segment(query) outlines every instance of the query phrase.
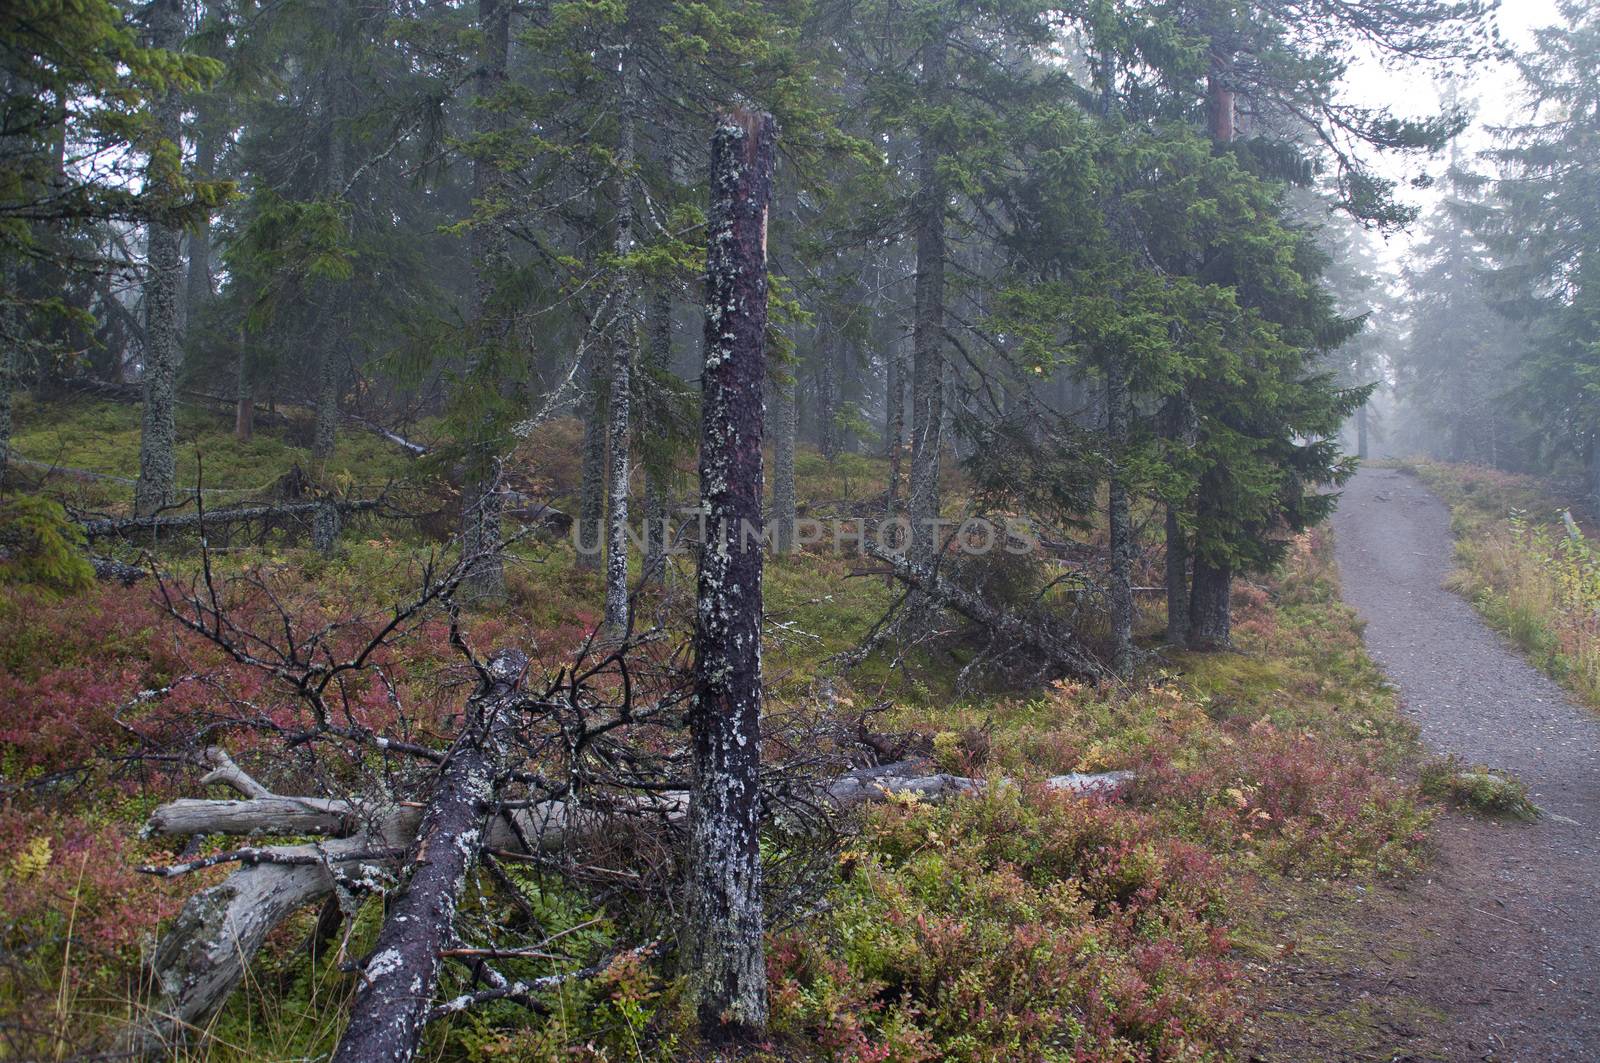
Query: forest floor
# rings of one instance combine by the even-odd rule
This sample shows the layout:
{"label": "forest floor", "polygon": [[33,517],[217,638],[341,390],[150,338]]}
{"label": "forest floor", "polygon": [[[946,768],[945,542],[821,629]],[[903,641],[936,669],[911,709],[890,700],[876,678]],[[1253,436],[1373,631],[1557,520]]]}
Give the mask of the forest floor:
{"label": "forest floor", "polygon": [[[1518,924],[1515,962],[1471,949],[1502,947],[1502,924],[1554,902],[1570,913],[1550,930],[1574,951],[1550,962],[1572,973],[1595,911],[1576,896],[1544,903],[1516,882],[1566,838],[1553,814],[1532,828],[1437,814],[1422,784],[1415,731],[1361,643],[1358,618],[1338,597],[1327,539],[1316,531],[1296,538],[1278,571],[1235,584],[1235,654],[1186,654],[1161,645],[1162,602],[1142,595],[1138,629],[1148,653],[1137,682],[1096,686],[969,669],[985,641],[959,624],[844,671],[836,662],[865,638],[894,596],[855,559],[820,548],[767,563],[766,694],[776,736],[821,721],[842,735],[867,725],[958,774],[1033,780],[1069,771],[1133,770],[1137,782],[1111,801],[1059,799],[1026,784],[947,803],[888,802],[864,813],[819,863],[799,849],[792,866],[827,903],[775,930],[769,946],[775,1059],[991,1060],[1072,1057],[1082,1060],[1484,1058],[1497,1042],[1469,1013],[1502,974],[1516,993],[1483,1022],[1518,1015],[1541,1027],[1581,1015],[1533,998],[1546,981],[1535,940]],[[177,881],[134,873],[135,864],[171,861],[175,845],[139,833],[156,802],[204,793],[197,769],[144,756],[144,734],[177,742],[241,697],[281,710],[280,696],[176,630],[148,585],[49,591],[1,568],[0,723],[0,1059],[89,1056],[145,1004],[142,957],[189,893],[227,873],[217,867]],[[479,1018],[435,1025],[427,1051],[435,1059],[690,1059],[670,968],[561,988],[539,1021],[510,1003]],[[333,557],[317,556],[290,527],[218,552],[220,571],[268,571],[300,619],[381,615],[409,593],[441,533],[422,521],[371,513],[352,522]],[[316,913],[304,912],[253,963],[250,983],[208,1025],[184,1063],[314,1059],[332,1048],[352,981],[333,955],[311,963],[299,948]],[[18,449],[29,458],[102,473],[87,480],[27,472],[12,482],[89,511],[122,507],[137,440],[137,408],[76,402],[22,405]],[[599,574],[577,569],[568,543],[525,544],[508,567],[508,601],[466,615],[480,645],[516,638],[545,669],[561,668],[598,618]],[[293,425],[238,444],[226,418],[191,410],[180,423],[186,473],[246,498],[309,457]],[[543,873],[525,881],[547,932],[572,935],[574,956],[526,966],[530,975],[565,969],[632,938],[628,898],[606,904]],[[467,679],[435,623],[397,644],[388,667],[418,728],[443,728]],[[798,494],[817,518],[871,511],[887,478],[881,459],[800,453]],[[446,495],[426,470],[368,434],[347,433],[329,469],[335,487],[354,494],[397,482],[422,512]],[[569,509],[577,481],[578,425],[562,421],[529,445],[527,491]],[[316,777],[265,737],[234,726],[225,741],[238,761],[281,792],[304,792]],[[1437,531],[1394,546],[1400,566],[1414,549],[1433,551],[1423,583],[1499,654],[1468,608],[1436,587],[1449,562],[1442,507]],[[1552,813],[1596,823],[1523,761],[1472,745],[1462,752],[1523,773]],[[1005,565],[971,570],[973,580],[1002,597],[1020,576]],[[676,625],[691,565],[651,604]],[[351,955],[368,949],[381,912],[369,904],[352,924]],[[163,542],[161,563],[180,575],[194,570],[193,543]],[[1585,1058],[1582,1040],[1495,1058]],[[1559,866],[1562,891],[1594,880],[1594,862]],[[1158,582],[1162,559],[1155,547],[1140,553],[1140,585]],[[1346,503],[1358,511],[1387,507],[1366,497],[1366,473]],[[1361,571],[1347,560],[1350,601],[1365,606]],[[387,700],[354,708],[381,725]],[[1085,553],[1104,549],[1103,529],[1087,530]],[[126,713],[142,690],[173,690]],[[1346,551],[1363,541],[1340,525]]]}
{"label": "forest floor", "polygon": [[1291,1000],[1296,1022],[1262,1023],[1270,1059],[1339,1057],[1373,1059],[1575,1060],[1600,1058],[1600,1001],[1596,997],[1600,882],[1600,722],[1489,630],[1468,602],[1444,587],[1453,564],[1450,513],[1417,479],[1396,470],[1370,469],[1348,486],[1333,522],[1344,598],[1366,619],[1366,647],[1398,688],[1402,706],[1430,749],[1516,773],[1544,813],[1536,822],[1506,822],[1447,815],[1435,827],[1436,858],[1425,873],[1397,887],[1362,888],[1283,905],[1286,937],[1301,927],[1318,946],[1274,968],[1266,981],[1269,1013],[1274,999]]}

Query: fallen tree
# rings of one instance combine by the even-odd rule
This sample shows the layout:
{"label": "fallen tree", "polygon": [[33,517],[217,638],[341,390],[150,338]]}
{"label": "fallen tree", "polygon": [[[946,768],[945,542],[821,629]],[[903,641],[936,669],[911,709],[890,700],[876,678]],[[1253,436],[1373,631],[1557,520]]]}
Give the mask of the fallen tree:
{"label": "fallen tree", "polygon": [[[240,866],[228,879],[191,897],[155,952],[152,964],[158,994],[134,1043],[141,1051],[152,1052],[179,1039],[222,1005],[240,983],[268,934],[298,911],[336,895],[346,906],[352,896],[383,887],[407,858],[414,863],[418,853],[445,852],[451,858],[423,883],[412,881],[402,902],[426,899],[444,909],[439,877],[449,884],[449,911],[463,883],[468,852],[552,853],[561,850],[573,837],[602,829],[618,815],[647,816],[664,825],[680,823],[688,809],[688,791],[659,792],[631,802],[627,809],[587,806],[579,813],[566,801],[554,800],[486,815],[480,825],[457,800],[462,790],[441,784],[434,804],[453,802],[459,822],[451,833],[440,814],[423,830],[424,812],[418,807],[370,807],[361,801],[274,795],[237,768],[220,769],[205,777],[245,793],[245,800],[179,799],[152,811],[145,832],[160,835],[325,835],[326,841],[232,850],[219,855]],[[431,916],[414,918],[392,906],[385,928],[399,924],[392,940],[383,938],[363,969],[366,998],[392,1018],[381,1044],[390,1047],[416,1034],[429,1014],[413,992],[402,1005],[390,1000],[394,985],[428,985],[421,998],[428,1005],[439,968],[427,956],[444,950],[445,925]],[[985,780],[934,771],[921,758],[851,771],[818,783],[808,797],[841,814],[869,802],[908,796],[932,802],[983,790]],[[1042,782],[1046,789],[1088,795],[1113,793],[1132,778],[1129,772],[1057,775]],[[187,874],[225,861],[209,858],[140,870],[166,876]],[[215,749],[206,755],[215,764],[232,763]],[[495,712],[504,714],[508,705],[489,696]],[[346,1056],[342,1059],[401,1058],[390,1055]]]}
{"label": "fallen tree", "polygon": [[920,592],[933,602],[989,630],[1000,643],[1032,650],[1057,672],[1080,679],[1101,680],[1110,673],[1082,644],[1071,631],[1066,630],[1051,617],[1042,613],[1017,614],[994,607],[974,593],[942,577],[935,568],[915,563],[903,555],[886,550],[868,540],[861,547],[868,555],[888,565],[895,579]]}
{"label": "fallen tree", "polygon": [[329,508],[341,516],[375,510],[383,504],[383,499],[327,499],[252,506],[240,506],[200,511],[194,513],[143,517],[114,517],[84,520],[78,522],[88,540],[110,537],[127,537],[140,532],[181,531],[252,521],[313,517]]}

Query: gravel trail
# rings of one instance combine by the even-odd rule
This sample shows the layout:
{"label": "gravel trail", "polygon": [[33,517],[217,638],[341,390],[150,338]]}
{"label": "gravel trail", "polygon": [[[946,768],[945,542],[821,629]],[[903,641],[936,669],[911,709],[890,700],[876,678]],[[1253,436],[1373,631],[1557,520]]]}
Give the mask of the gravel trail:
{"label": "gravel trail", "polygon": [[1405,889],[1402,904],[1373,906],[1388,957],[1354,961],[1347,972],[1351,993],[1404,992],[1445,1021],[1417,1034],[1428,1050],[1390,1058],[1533,1060],[1600,1060],[1600,714],[1579,706],[1485,626],[1468,602],[1442,586],[1453,564],[1448,509],[1415,479],[1397,471],[1368,469],[1347,486],[1333,522],[1344,598],[1366,619],[1366,646],[1391,679],[1429,749],[1516,772],[1547,815],[1534,824],[1501,824],[1452,815],[1440,821],[1438,859],[1427,878]]}

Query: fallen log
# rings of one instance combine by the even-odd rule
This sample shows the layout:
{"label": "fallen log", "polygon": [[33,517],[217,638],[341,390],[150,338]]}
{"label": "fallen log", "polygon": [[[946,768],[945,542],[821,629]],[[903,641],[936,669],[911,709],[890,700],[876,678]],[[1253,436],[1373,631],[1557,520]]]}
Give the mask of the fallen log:
{"label": "fallen log", "polygon": [[[178,1041],[222,1004],[242,979],[270,930],[300,910],[354,884],[376,883],[393,871],[400,861],[372,857],[374,851],[407,851],[416,841],[423,811],[414,807],[393,808],[380,814],[337,799],[271,795],[215,750],[206,755],[217,768],[205,778],[254,795],[242,800],[180,799],[155,808],[144,830],[161,835],[343,835],[321,843],[270,847],[273,857],[245,864],[221,883],[191,897],[155,952],[152,964],[159,995],[132,1046],[148,1054]],[[986,781],[931,771],[928,761],[919,758],[842,774],[821,786],[819,798],[841,812],[898,795],[914,795],[928,802],[983,790]],[[486,824],[482,847],[491,850],[557,852],[575,835],[599,828],[602,815],[588,804],[578,813],[566,802],[557,800],[501,812]],[[1129,772],[1060,775],[1044,781],[1048,789],[1089,795],[1112,793],[1132,778]],[[668,823],[680,822],[687,812],[688,792],[670,791],[644,797],[633,810]]]}
{"label": "fallen log", "polygon": [[126,563],[113,558],[90,554],[88,559],[94,571],[96,578],[100,580],[121,582],[124,586],[129,586],[149,575],[148,571],[139,566]]}
{"label": "fallen log", "polygon": [[936,572],[915,564],[903,555],[885,550],[870,541],[861,544],[864,552],[889,566],[896,579],[922,592],[938,604],[988,629],[1006,643],[1034,650],[1056,669],[1075,678],[1098,680],[1108,676],[1107,670],[1067,632],[1058,631],[1049,618],[1042,616],[1021,616],[997,609],[973,593],[940,577]]}
{"label": "fallen log", "polygon": [[412,1060],[433,1003],[444,950],[453,937],[457,903],[479,855],[494,803],[511,773],[512,735],[520,715],[516,709],[518,688],[528,667],[528,658],[518,651],[501,651],[487,665],[486,689],[480,690],[470,711],[473,717],[450,753],[421,821],[415,846],[405,865],[407,878],[390,906],[373,952],[361,966],[362,979],[353,999],[349,1023],[333,1057],[333,1063],[374,1063]]}
{"label": "fallen log", "polygon": [[78,522],[87,539],[129,535],[137,532],[188,530],[208,526],[301,516],[316,516],[319,512],[330,508],[340,515],[376,510],[382,503],[382,499],[335,500],[324,499],[271,505],[231,507],[187,514],[136,518],[102,518]]}

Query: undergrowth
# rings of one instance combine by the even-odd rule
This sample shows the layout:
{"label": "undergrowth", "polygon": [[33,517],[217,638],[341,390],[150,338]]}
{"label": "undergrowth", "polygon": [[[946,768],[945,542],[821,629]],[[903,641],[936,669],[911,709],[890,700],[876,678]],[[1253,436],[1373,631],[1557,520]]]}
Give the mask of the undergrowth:
{"label": "undergrowth", "polygon": [[1549,485],[1535,479],[1479,467],[1418,462],[1405,465],[1449,505],[1456,542],[1457,567],[1450,586],[1471,600],[1490,625],[1511,639],[1536,666],[1577,693],[1592,706],[1600,707],[1600,547],[1575,523],[1569,526],[1562,517],[1567,510]]}
{"label": "undergrowth", "polygon": [[1539,810],[1529,797],[1526,785],[1509,772],[1480,765],[1469,765],[1455,754],[1446,757],[1432,759],[1422,765],[1420,772],[1420,787],[1429,796],[1488,816],[1530,820],[1538,817]]}
{"label": "undergrowth", "polygon": [[[1414,737],[1360,643],[1358,622],[1338,600],[1326,543],[1303,535],[1273,578],[1236,587],[1238,653],[1149,655],[1137,680],[1098,688],[1063,681],[1041,690],[956,693],[963,646],[952,642],[838,674],[838,656],[864,638],[895,593],[858,561],[815,552],[772,561],[765,576],[770,713],[875,711],[872,725],[918,732],[944,769],[991,780],[983,794],[933,805],[899,800],[872,808],[843,840],[817,912],[787,913],[769,943],[773,1041],[753,1054],[779,1060],[1195,1060],[1227,1057],[1241,1029],[1241,944],[1254,938],[1255,884],[1272,880],[1383,880],[1419,866],[1431,807],[1403,775],[1415,754]],[[267,717],[289,721],[294,705],[161,617],[150,587],[93,586],[44,594],[30,576],[0,583],[0,768],[7,794],[0,816],[0,1021],[23,1056],[52,1057],[103,1048],[148,995],[140,960],[187,895],[227,874],[222,868],[171,881],[135,874],[136,864],[170,858],[170,847],[138,835],[155,803],[194,792],[193,770],[136,756],[162,739],[215,717],[224,692]],[[694,1051],[670,967],[621,959],[596,979],[552,991],[538,1016],[508,1002],[431,1030],[428,1059],[666,1060]],[[352,978],[341,965],[365,952],[382,912],[368,903],[340,947],[313,960],[302,948],[315,913],[306,912],[274,934],[246,985],[178,1059],[228,1061],[317,1057],[335,1043]],[[468,618],[478,648],[520,644],[544,667],[559,667],[599,619],[600,575],[576,568],[568,543],[528,546],[508,568],[509,602]],[[420,554],[379,530],[347,535],[331,559],[289,543],[218,559],[225,568],[253,561],[269,568],[298,616],[308,620],[385,609],[416,585]],[[607,908],[545,873],[521,883],[544,935],[563,935],[564,956],[529,960],[510,975],[555,974],[625,941]],[[469,683],[436,624],[396,647],[384,664],[415,728],[443,730]],[[834,508],[873,500],[881,461],[806,458],[803,486]],[[1136,781],[1113,796],[1085,799],[1048,792],[1038,783],[1055,773],[1131,769]],[[270,746],[228,733],[229,750],[266,781],[294,793]],[[375,727],[392,722],[388,692],[354,686],[350,710]],[[484,879],[466,900],[495,920],[525,919]]]}

